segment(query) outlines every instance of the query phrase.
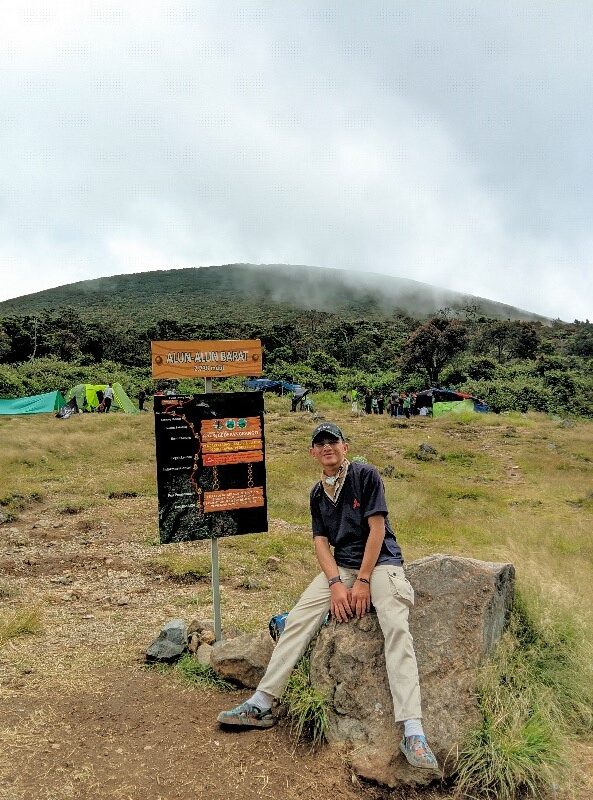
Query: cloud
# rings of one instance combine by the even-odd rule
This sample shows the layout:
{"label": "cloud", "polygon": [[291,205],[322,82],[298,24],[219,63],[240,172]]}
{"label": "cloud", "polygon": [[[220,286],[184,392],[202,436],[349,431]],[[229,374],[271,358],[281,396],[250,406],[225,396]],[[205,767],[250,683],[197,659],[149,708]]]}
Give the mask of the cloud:
{"label": "cloud", "polygon": [[0,101],[6,113],[2,133],[0,256],[4,274],[0,294],[9,297],[76,280],[147,269],[239,262],[303,263],[399,275],[517,305],[553,317],[590,317],[593,292],[588,276],[592,250],[588,227],[593,197],[583,165],[592,112],[585,99],[591,72],[589,48],[583,46],[592,26],[587,3],[573,3],[569,9],[502,3],[492,10],[455,2],[442,7],[411,4],[307,3],[228,5],[216,3],[17,3],[12,5],[2,32]]}

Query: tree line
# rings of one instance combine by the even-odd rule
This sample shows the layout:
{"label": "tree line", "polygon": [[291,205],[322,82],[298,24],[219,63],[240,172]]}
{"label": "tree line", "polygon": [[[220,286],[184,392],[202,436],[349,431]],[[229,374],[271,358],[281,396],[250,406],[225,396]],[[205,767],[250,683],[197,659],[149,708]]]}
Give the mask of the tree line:
{"label": "tree line", "polygon": [[593,325],[587,322],[541,324],[543,323],[489,319],[470,307],[461,312],[445,309],[426,321],[400,315],[383,315],[370,309],[365,314],[304,311],[285,309],[243,309],[226,305],[219,310],[210,306],[208,317],[162,319],[144,323],[111,315],[108,322],[86,317],[72,307],[0,318],[0,396],[14,396],[64,387],[50,381],[86,380],[102,381],[111,376],[131,392],[150,384],[150,340],[261,339],[264,350],[264,374],[268,377],[298,381],[317,391],[368,387],[380,391],[416,390],[440,384],[471,392],[487,400],[497,410],[537,410],[593,416]]}

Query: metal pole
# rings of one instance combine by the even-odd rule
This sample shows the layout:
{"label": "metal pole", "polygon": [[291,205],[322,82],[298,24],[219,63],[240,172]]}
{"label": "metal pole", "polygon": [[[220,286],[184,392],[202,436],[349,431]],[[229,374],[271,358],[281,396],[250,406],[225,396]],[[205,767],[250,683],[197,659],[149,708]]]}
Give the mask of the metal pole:
{"label": "metal pole", "polygon": [[211,557],[212,579],[212,594],[213,600],[214,622],[215,635],[216,641],[221,641],[222,637],[221,614],[220,589],[219,582],[219,568],[218,545],[218,539],[212,536],[211,543]]}
{"label": "metal pole", "polygon": [[[211,542],[211,566],[213,606],[215,635],[216,641],[221,641],[222,637],[221,612],[221,605],[219,575],[219,566],[218,541],[216,537],[212,537]],[[213,378],[205,377],[205,393],[212,393],[213,389]]]}

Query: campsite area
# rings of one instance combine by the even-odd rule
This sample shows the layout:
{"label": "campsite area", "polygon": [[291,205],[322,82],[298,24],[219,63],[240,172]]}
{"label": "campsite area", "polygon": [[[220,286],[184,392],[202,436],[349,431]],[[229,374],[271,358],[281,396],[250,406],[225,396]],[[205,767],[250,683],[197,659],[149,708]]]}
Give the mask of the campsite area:
{"label": "campsite area", "polygon": [[[169,618],[208,618],[211,614],[209,542],[160,545],[157,534],[153,414],[112,415],[80,414],[61,421],[50,415],[0,417],[0,719],[0,798],[48,800],[128,800],[251,800],[257,798],[386,798],[398,795],[360,782],[350,774],[346,757],[294,743],[287,723],[267,732],[222,732],[215,723],[216,713],[241,701],[248,693],[191,686],[175,669],[146,668],[143,652]],[[337,421],[351,440],[350,455],[365,457],[381,470],[396,531],[408,562],[429,553],[444,552],[515,564],[520,589],[539,603],[543,623],[569,612],[583,648],[593,639],[593,540],[593,423],[539,414],[464,414],[406,420],[351,415],[350,407],[328,398],[316,408],[325,418]],[[316,568],[309,536],[308,491],[318,475],[306,449],[313,424],[310,413],[289,413],[285,399],[266,396],[266,432],[269,532],[220,540],[223,627],[251,631],[265,628],[272,615],[289,609]],[[556,796],[568,800],[589,800],[593,792],[593,735],[567,739],[566,757],[572,766]],[[20,635],[9,623],[27,617],[31,633]],[[417,458],[422,442],[437,450],[434,459]],[[432,799],[451,795],[444,787],[421,796]],[[270,557],[280,559],[272,571]]]}

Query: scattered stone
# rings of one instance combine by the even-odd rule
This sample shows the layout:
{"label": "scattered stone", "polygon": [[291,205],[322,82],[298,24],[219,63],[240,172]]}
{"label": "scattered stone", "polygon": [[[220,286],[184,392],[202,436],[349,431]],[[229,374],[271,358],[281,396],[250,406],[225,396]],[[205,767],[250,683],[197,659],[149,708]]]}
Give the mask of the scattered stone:
{"label": "scattered stone", "polygon": [[[512,603],[514,584],[514,567],[510,564],[498,564],[435,554],[411,563],[405,568],[416,594],[416,606],[410,611],[410,625],[417,657],[423,701],[423,722],[429,741],[448,777],[455,768],[455,754],[469,732],[481,719],[476,698],[477,673],[482,662],[491,652],[501,634]],[[311,652],[311,677],[313,685],[330,698],[328,740],[331,744],[351,748],[350,763],[357,775],[391,787],[425,785],[436,779],[434,773],[411,768],[397,750],[401,735],[400,725],[394,722],[393,708],[384,661],[384,641],[375,613],[345,625],[331,624],[321,630]]]}
{"label": "scattered stone", "polygon": [[34,529],[47,529],[51,527],[51,522],[47,520],[43,519],[40,519],[35,522],[32,527]]}
{"label": "scattered stone", "polygon": [[281,559],[276,556],[269,556],[266,562],[266,567],[271,571],[278,571],[281,563]]}
{"label": "scattered stone", "polygon": [[171,662],[177,660],[183,653],[186,649],[188,644],[187,633],[185,622],[181,619],[168,620],[159,634],[146,651],[146,659],[149,661],[160,661]]}
{"label": "scattered stone", "polygon": [[196,659],[201,663],[209,666],[211,663],[211,659],[213,648],[211,644],[201,643],[195,653]]}
{"label": "scattered stone", "polygon": [[188,651],[192,654],[196,654],[197,650],[200,645],[199,635],[195,632],[188,636]]}
{"label": "scattered stone", "polygon": [[572,420],[568,419],[563,419],[560,425],[560,427],[565,428],[570,428],[574,427],[574,423]]}
{"label": "scattered stone", "polygon": [[125,606],[129,604],[130,600],[128,596],[123,595],[118,598],[116,602],[118,606]]}
{"label": "scattered stone", "polygon": [[253,634],[244,634],[235,638],[214,643],[211,657],[211,665],[218,675],[224,678],[232,680],[248,688],[255,688],[262,678],[274,647],[273,642],[267,631],[261,631]]}
{"label": "scattered stone", "polygon": [[201,632],[200,637],[200,644],[213,645],[216,640],[216,636],[213,630],[206,629]]}
{"label": "scattered stone", "polygon": [[385,477],[392,477],[396,468],[392,465],[387,465],[381,470],[381,474]]}
{"label": "scattered stone", "polygon": [[73,583],[73,579],[68,575],[58,577],[49,579],[51,583],[65,585],[69,585]]}
{"label": "scattered stone", "polygon": [[426,444],[426,442],[422,442],[422,444],[418,447],[418,451],[416,454],[416,458],[418,458],[422,461],[430,461],[430,459],[437,455],[436,449],[430,444]]}
{"label": "scattered stone", "polygon": [[213,620],[209,619],[199,618],[194,618],[190,623],[187,630],[188,636],[194,632],[200,634],[205,630],[209,630],[214,631],[214,624]]}

